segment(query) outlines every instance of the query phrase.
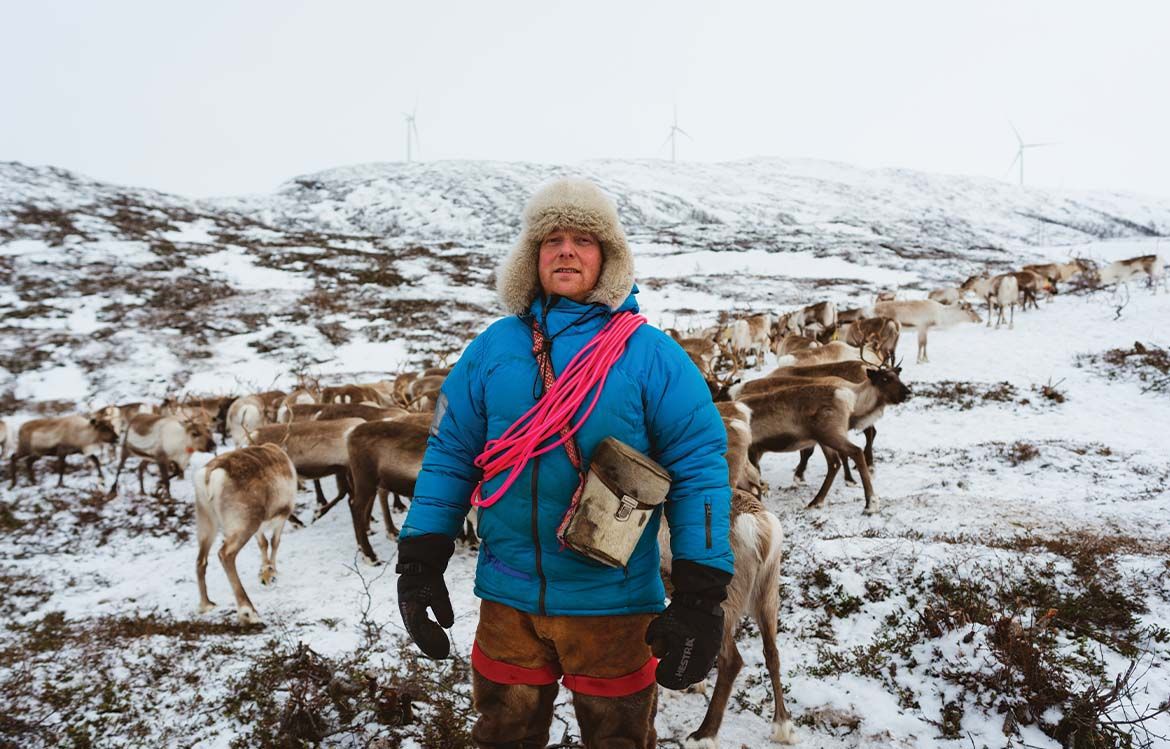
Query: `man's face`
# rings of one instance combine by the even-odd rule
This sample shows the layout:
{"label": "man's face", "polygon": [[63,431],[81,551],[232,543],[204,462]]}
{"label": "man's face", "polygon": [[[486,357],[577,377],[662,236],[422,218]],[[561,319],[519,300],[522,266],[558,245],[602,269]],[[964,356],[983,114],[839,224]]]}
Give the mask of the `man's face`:
{"label": "man's face", "polygon": [[601,271],[602,253],[599,243],[591,234],[571,229],[556,229],[545,237],[540,247],[539,266],[539,278],[545,294],[556,294],[583,303],[596,284]]}

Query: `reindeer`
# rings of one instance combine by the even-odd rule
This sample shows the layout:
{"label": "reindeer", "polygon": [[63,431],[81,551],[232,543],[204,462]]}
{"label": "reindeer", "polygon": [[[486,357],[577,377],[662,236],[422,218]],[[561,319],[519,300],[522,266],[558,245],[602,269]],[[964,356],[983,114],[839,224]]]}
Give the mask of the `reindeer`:
{"label": "reindeer", "polygon": [[1054,263],[1032,264],[1023,266],[1023,270],[1033,272],[1046,279],[1052,287],[1055,294],[1057,284],[1068,281],[1089,268],[1089,263],[1081,259],[1074,259],[1065,263]]}
{"label": "reindeer", "polygon": [[1006,273],[994,277],[988,292],[987,301],[989,316],[987,326],[991,327],[991,315],[993,302],[998,310],[995,328],[998,329],[1004,318],[1004,308],[1010,305],[1011,309],[1011,318],[1008,328],[1014,328],[1014,309],[1019,301],[1020,295],[1018,279],[1014,273]]}
{"label": "reindeer", "polygon": [[842,326],[856,321],[862,319],[875,316],[872,306],[866,306],[864,307],[852,308],[844,310],[839,310],[837,314],[837,323]]}
{"label": "reindeer", "polygon": [[[791,745],[797,742],[793,721],[784,703],[779,654],[776,642],[778,626],[780,578],[784,539],[782,527],[777,517],[766,509],[759,499],[744,491],[734,490],[731,498],[730,541],[735,559],[735,570],[723,603],[724,623],[723,636],[717,661],[717,675],[713,694],[699,728],[689,735],[683,745],[689,747],[718,747],[717,737],[735,681],[744,663],[736,643],[736,636],[741,620],[746,616],[752,617],[761,636],[765,661],[771,681],[774,703],[771,740]],[[674,591],[671,581],[672,562],[669,529],[666,522],[659,522],[659,544],[663,582],[669,593]]]}
{"label": "reindeer", "polygon": [[969,304],[962,302],[954,306],[943,305],[932,300],[901,300],[890,302],[881,302],[874,305],[874,314],[896,320],[902,327],[912,327],[917,329],[918,346],[917,363],[928,363],[927,348],[928,331],[932,328],[944,328],[964,322],[981,323],[980,317]]}
{"label": "reindeer", "polygon": [[818,348],[822,344],[813,337],[804,336],[793,333],[790,333],[774,340],[772,350],[775,355],[779,357],[798,351]]}
{"label": "reindeer", "polygon": [[967,294],[973,294],[977,299],[984,300],[988,296],[991,286],[991,277],[985,273],[968,277],[959,287],[960,299],[964,299]]}
{"label": "reindeer", "polygon": [[295,512],[296,472],[289,457],[275,444],[236,449],[215,458],[194,473],[195,506],[199,549],[196,564],[196,572],[200,598],[199,611],[204,614],[216,606],[207,595],[206,572],[208,553],[217,533],[223,532],[224,541],[219,551],[219,558],[232,587],[237,602],[237,617],[241,623],[259,623],[260,619],[239,578],[235,564],[236,556],[252,536],[256,535],[261,554],[260,583],[264,585],[274,582],[276,575],[275,561],[285,521]]}
{"label": "reindeer", "polygon": [[863,353],[868,346],[879,354],[881,363],[893,364],[897,345],[901,334],[901,325],[897,320],[885,317],[871,317],[854,322],[849,325],[843,337],[847,344],[858,347]]}
{"label": "reindeer", "polygon": [[773,338],[779,337],[789,333],[795,333],[803,335],[822,333],[830,330],[838,324],[838,317],[836,303],[829,301],[823,301],[783,315],[778,319],[773,330]]}
{"label": "reindeer", "polygon": [[447,375],[424,375],[414,380],[411,384],[409,390],[410,401],[406,407],[409,410],[425,411],[433,409],[436,402],[442,385]]}
{"label": "reindeer", "polygon": [[751,412],[744,404],[732,401],[724,401],[716,403],[727,434],[728,448],[724,455],[729,471],[729,486],[740,489],[761,497],[763,492],[762,480],[758,472],[748,459],[748,453],[751,443]]}
{"label": "reindeer", "polygon": [[[309,421],[263,426],[251,431],[247,438],[250,445],[275,444],[283,448],[292,461],[300,478],[313,480],[316,494],[317,508],[314,520],[319,518],[338,501],[349,494],[349,482],[347,476],[349,461],[346,439],[350,432],[365,421],[357,417],[326,421]],[[338,487],[338,495],[331,503],[326,500],[318,480],[326,476],[334,476]]]}
{"label": "reindeer", "polygon": [[208,424],[195,420],[184,421],[175,416],[167,416],[148,414],[137,414],[129,423],[122,441],[121,457],[107,499],[115,497],[122,469],[130,456],[142,457],[137,470],[140,492],[145,494],[144,481],[144,472],[150,460],[156,461],[161,476],[155,493],[171,500],[170,484],[172,467],[179,477],[183,476],[194,452],[214,452],[215,446]]}
{"label": "reindeer", "polygon": [[2,420],[0,420],[0,459],[4,458],[7,454],[9,447],[9,429],[6,423]]}
{"label": "reindeer", "polygon": [[1025,270],[1010,273],[1016,278],[1018,288],[1023,299],[1022,310],[1026,311],[1029,302],[1035,309],[1039,309],[1037,297],[1042,290],[1050,294],[1055,294],[1055,287],[1040,274],[1029,270]]}
{"label": "reindeer", "polygon": [[328,404],[364,404],[378,406],[382,405],[383,394],[377,389],[366,385],[350,385],[327,387],[322,390],[321,402]]}
{"label": "reindeer", "polygon": [[944,305],[952,305],[956,304],[962,299],[962,292],[957,288],[949,287],[935,289],[930,291],[927,298]]}
{"label": "reindeer", "polygon": [[232,402],[228,409],[226,419],[228,431],[236,447],[245,444],[248,433],[269,422],[266,415],[265,399],[259,394],[252,394],[238,398]]}
{"label": "reindeer", "polygon": [[81,415],[72,415],[63,417],[28,420],[18,430],[16,448],[11,457],[10,472],[10,489],[16,487],[17,463],[22,458],[26,460],[26,470],[30,485],[36,485],[34,464],[38,457],[55,454],[58,458],[58,488],[62,487],[66,455],[79,453],[92,461],[98,474],[99,483],[105,483],[99,456],[104,444],[116,444],[118,437],[113,425],[107,420]]}
{"label": "reindeer", "polygon": [[830,465],[825,481],[808,508],[822,507],[842,458],[853,459],[860,473],[865,493],[865,515],[878,513],[880,502],[874,491],[863,451],[847,439],[853,414],[870,413],[887,404],[901,403],[909,397],[911,391],[900,381],[897,369],[868,370],[866,382],[856,383],[812,381],[806,384],[792,385],[739,399],[752,410],[752,445],[748,458],[758,469],[760,456],[766,452],[791,452],[820,444]]}
{"label": "reindeer", "polygon": [[794,366],[808,366],[843,361],[855,360],[864,358],[864,352],[857,348],[841,341],[833,341],[816,348],[796,351],[777,358],[777,365],[781,367]]}
{"label": "reindeer", "polygon": [[[811,380],[831,381],[835,384],[861,383],[866,381],[869,371],[876,368],[867,362],[857,360],[812,366],[779,368],[765,377],[750,381],[731,389],[731,397],[737,400],[745,396],[763,393],[782,387],[805,384]],[[850,428],[855,431],[861,431],[866,439],[863,453],[867,464],[872,472],[874,468],[873,446],[876,439],[876,422],[884,412],[883,407],[870,414],[854,414],[850,422]],[[814,449],[810,447],[800,451],[800,460],[794,475],[794,483],[803,485],[805,469]],[[842,465],[846,484],[851,486],[855,483],[846,460]]]}
{"label": "reindeer", "polygon": [[399,496],[413,496],[415,484],[420,471],[429,433],[427,426],[403,420],[366,422],[351,431],[348,437],[349,467],[353,480],[353,495],[350,506],[355,536],[360,550],[369,563],[377,564],[378,560],[368,540],[369,520],[376,494],[380,504],[388,536],[397,538],[398,531],[392,520],[387,500],[387,493],[395,494],[395,505],[399,505]]}
{"label": "reindeer", "polygon": [[[367,421],[396,419],[411,415],[409,411],[400,407],[376,407],[363,404],[330,404],[322,407],[312,416],[310,420],[325,421],[349,418],[360,418]],[[425,413],[428,423],[431,417],[431,413]]]}
{"label": "reindeer", "polygon": [[1099,282],[1106,285],[1117,284],[1138,276],[1146,274],[1148,285],[1157,292],[1158,282],[1165,276],[1165,264],[1159,254],[1153,254],[1126,259],[1113,262],[1101,269],[1098,275]]}
{"label": "reindeer", "polygon": [[705,376],[711,373],[716,359],[720,354],[720,349],[713,337],[682,338],[678,343]]}
{"label": "reindeer", "polygon": [[287,419],[286,415],[289,409],[295,405],[299,405],[314,404],[323,401],[320,390],[314,390],[306,388],[298,388],[281,398],[275,414],[274,423],[284,423]]}

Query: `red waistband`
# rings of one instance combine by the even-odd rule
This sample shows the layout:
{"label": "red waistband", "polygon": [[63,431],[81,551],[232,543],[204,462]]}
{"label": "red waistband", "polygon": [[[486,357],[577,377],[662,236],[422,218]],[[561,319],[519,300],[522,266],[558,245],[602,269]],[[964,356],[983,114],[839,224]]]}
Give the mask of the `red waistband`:
{"label": "red waistband", "polygon": [[[654,683],[658,659],[651,657],[643,666],[631,673],[618,677],[604,678],[575,674],[563,674],[563,684],[572,691],[592,696],[611,697],[624,697],[640,691]],[[528,668],[493,659],[486,655],[475,641],[472,648],[471,659],[473,668],[481,675],[494,682],[502,684],[520,684],[538,686],[555,683],[561,676],[560,668],[550,663],[538,668]]]}

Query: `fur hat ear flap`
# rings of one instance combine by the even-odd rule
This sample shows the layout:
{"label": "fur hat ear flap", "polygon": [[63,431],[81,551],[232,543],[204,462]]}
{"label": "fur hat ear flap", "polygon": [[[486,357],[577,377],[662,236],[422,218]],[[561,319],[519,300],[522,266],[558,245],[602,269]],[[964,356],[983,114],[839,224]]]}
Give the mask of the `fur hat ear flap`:
{"label": "fur hat ear flap", "polygon": [[603,256],[601,273],[588,301],[603,304],[612,309],[619,307],[629,295],[634,279],[633,258],[618,216],[616,205],[591,181],[579,178],[562,178],[545,184],[530,199],[524,210],[522,231],[518,241],[497,271],[497,290],[506,308],[513,314],[524,314],[541,291],[538,273],[539,249],[544,238],[555,229],[575,229],[592,234],[599,242]]}

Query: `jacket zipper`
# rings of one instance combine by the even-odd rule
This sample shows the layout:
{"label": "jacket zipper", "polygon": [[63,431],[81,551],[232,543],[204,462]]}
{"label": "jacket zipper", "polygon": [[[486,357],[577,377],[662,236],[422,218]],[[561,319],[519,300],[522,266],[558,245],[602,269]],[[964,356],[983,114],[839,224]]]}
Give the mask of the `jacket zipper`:
{"label": "jacket zipper", "polygon": [[546,595],[546,579],[543,574],[541,548],[539,535],[538,512],[538,476],[540,460],[539,456],[534,459],[531,483],[531,523],[535,552],[535,563],[536,573],[539,581],[538,610],[539,615],[546,615],[545,599]]}
{"label": "jacket zipper", "polygon": [[709,501],[705,503],[705,531],[706,549],[712,549],[712,509]]}

